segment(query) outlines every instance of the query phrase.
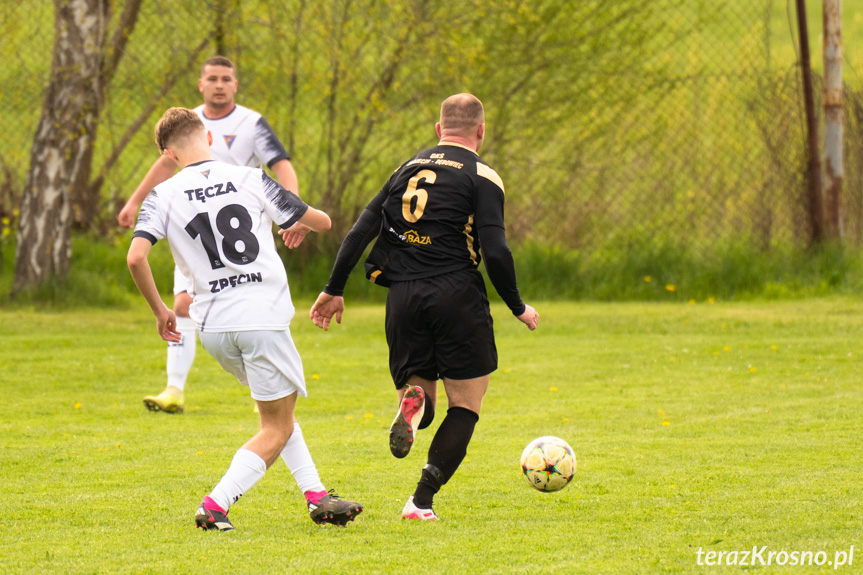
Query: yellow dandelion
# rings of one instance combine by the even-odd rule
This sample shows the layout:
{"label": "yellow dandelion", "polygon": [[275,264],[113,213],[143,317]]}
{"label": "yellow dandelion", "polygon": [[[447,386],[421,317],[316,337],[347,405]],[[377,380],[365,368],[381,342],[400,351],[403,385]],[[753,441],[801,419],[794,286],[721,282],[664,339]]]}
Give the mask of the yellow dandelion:
{"label": "yellow dandelion", "polygon": [[118,443],[117,442],[116,447],[120,448],[118,447],[121,447],[121,443]]}
{"label": "yellow dandelion", "polygon": [[661,425],[666,426],[670,425],[670,422],[666,420],[661,423],[663,424]]}
{"label": "yellow dandelion", "polygon": [[714,297],[710,297],[707,299],[707,303],[709,304],[713,304],[715,303],[715,299]]}
{"label": "yellow dandelion", "polygon": [[777,350],[778,348],[778,346],[776,345],[772,345],[771,348],[773,350]]}
{"label": "yellow dandelion", "polygon": [[563,420],[563,422],[567,422],[570,420],[566,417],[564,417]]}
{"label": "yellow dandelion", "polygon": [[665,289],[669,292],[674,292],[676,291],[676,287],[672,284],[666,284]]}
{"label": "yellow dandelion", "polygon": [[200,455],[204,455],[204,452],[202,451],[198,451],[197,454]]}
{"label": "yellow dandelion", "polygon": [[360,423],[360,424],[365,425],[366,423],[365,419],[364,421],[363,419]]}
{"label": "yellow dandelion", "polygon": [[364,413],[364,418],[372,418],[374,417],[372,413],[366,413],[365,415]]}
{"label": "yellow dandelion", "polygon": [[674,488],[676,488],[676,486],[677,485],[673,484],[669,487]]}
{"label": "yellow dandelion", "polygon": [[690,304],[688,305],[696,305],[696,300],[694,299],[690,299],[688,303]]}
{"label": "yellow dandelion", "polygon": [[658,409],[657,411],[659,415],[664,414],[664,411],[661,409]]}
{"label": "yellow dandelion", "polygon": [[353,418],[353,416],[352,415],[348,415],[344,418],[347,420],[352,420]]}
{"label": "yellow dandelion", "polygon": [[312,375],[312,379],[315,380],[320,380],[320,375],[316,373]]}
{"label": "yellow dandelion", "polygon": [[648,283],[652,282],[652,277],[648,275],[647,275],[645,276],[644,277],[644,282]]}
{"label": "yellow dandelion", "polygon": [[6,217],[3,217],[0,221],[3,225],[8,226],[10,223],[10,218]]}
{"label": "yellow dandelion", "polygon": [[82,408],[82,404],[80,402],[76,402],[74,405],[75,410],[76,409],[78,409]]}
{"label": "yellow dandelion", "polygon": [[502,371],[506,374],[510,373],[511,371],[511,369],[510,368],[506,368]]}
{"label": "yellow dandelion", "polygon": [[724,346],[723,349],[723,351],[730,351],[730,347],[728,346]]}
{"label": "yellow dandelion", "polygon": [[749,369],[750,372],[756,372],[757,370],[758,369],[754,366],[751,366]]}
{"label": "yellow dandelion", "polygon": [[553,392],[558,390],[558,388],[554,386],[552,386],[551,388],[550,386],[550,391],[554,391]]}

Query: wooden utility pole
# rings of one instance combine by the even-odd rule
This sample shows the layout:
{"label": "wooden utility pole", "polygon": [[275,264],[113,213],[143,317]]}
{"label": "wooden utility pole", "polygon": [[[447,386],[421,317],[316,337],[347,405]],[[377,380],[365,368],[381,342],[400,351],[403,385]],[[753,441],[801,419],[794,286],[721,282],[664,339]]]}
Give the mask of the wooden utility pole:
{"label": "wooden utility pole", "polygon": [[841,25],[841,0],[823,0],[823,45],[824,79],[823,101],[825,122],[824,157],[825,226],[828,238],[839,239],[843,237],[843,229],[841,199],[844,179],[843,146],[843,91]]}
{"label": "wooden utility pole", "polygon": [[807,150],[808,154],[807,171],[807,201],[810,229],[810,246],[818,244],[823,240],[823,213],[821,199],[821,172],[818,141],[818,122],[815,111],[807,24],[805,6],[805,0],[796,0],[800,48],[801,72],[803,82],[805,111],[807,123]]}

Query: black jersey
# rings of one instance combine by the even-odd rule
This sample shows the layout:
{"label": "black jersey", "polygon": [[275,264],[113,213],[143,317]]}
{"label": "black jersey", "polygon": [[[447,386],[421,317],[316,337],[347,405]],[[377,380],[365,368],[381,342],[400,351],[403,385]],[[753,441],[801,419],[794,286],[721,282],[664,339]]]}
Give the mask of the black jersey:
{"label": "black jersey", "polygon": [[387,286],[393,282],[421,279],[464,269],[475,269],[481,260],[481,249],[485,247],[486,267],[496,289],[515,314],[522,314],[524,307],[517,290],[511,254],[505,240],[504,221],[504,185],[499,175],[471,149],[457,144],[442,143],[418,154],[396,170],[365,210],[342,244],[326,292],[341,296],[349,273],[370,241],[377,238],[365,264],[367,278],[377,284]]}
{"label": "black jersey", "polygon": [[366,262],[366,275],[373,282],[386,284],[395,281],[419,279],[467,268],[475,268],[481,260],[481,247],[477,227],[492,225],[503,228],[504,189],[500,177],[470,149],[457,145],[443,144],[424,150],[400,167],[392,176],[369,207],[381,210],[382,226],[378,239]]}

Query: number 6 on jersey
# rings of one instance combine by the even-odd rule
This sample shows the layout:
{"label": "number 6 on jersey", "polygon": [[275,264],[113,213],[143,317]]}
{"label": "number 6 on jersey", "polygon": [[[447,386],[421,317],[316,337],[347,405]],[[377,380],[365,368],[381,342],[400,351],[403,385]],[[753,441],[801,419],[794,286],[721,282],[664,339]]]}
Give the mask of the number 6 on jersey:
{"label": "number 6 on jersey", "polygon": [[[428,198],[428,192],[424,189],[418,187],[420,180],[425,179],[428,184],[433,184],[436,179],[436,175],[434,171],[430,170],[422,170],[412,177],[402,198],[402,211],[404,219],[411,223],[415,223],[422,217]],[[414,204],[414,198],[416,198],[416,203]]]}

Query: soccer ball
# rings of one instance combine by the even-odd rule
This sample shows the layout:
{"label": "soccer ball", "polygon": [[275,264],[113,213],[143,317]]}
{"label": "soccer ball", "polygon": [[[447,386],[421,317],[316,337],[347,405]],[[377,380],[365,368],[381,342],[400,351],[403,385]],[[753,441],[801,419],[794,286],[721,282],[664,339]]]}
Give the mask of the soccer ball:
{"label": "soccer ball", "polygon": [[569,484],[576,470],[576,457],[571,447],[562,439],[551,436],[544,436],[531,441],[524,450],[521,456],[521,465],[523,474],[526,480],[531,486],[540,491],[547,492],[559,491]]}

